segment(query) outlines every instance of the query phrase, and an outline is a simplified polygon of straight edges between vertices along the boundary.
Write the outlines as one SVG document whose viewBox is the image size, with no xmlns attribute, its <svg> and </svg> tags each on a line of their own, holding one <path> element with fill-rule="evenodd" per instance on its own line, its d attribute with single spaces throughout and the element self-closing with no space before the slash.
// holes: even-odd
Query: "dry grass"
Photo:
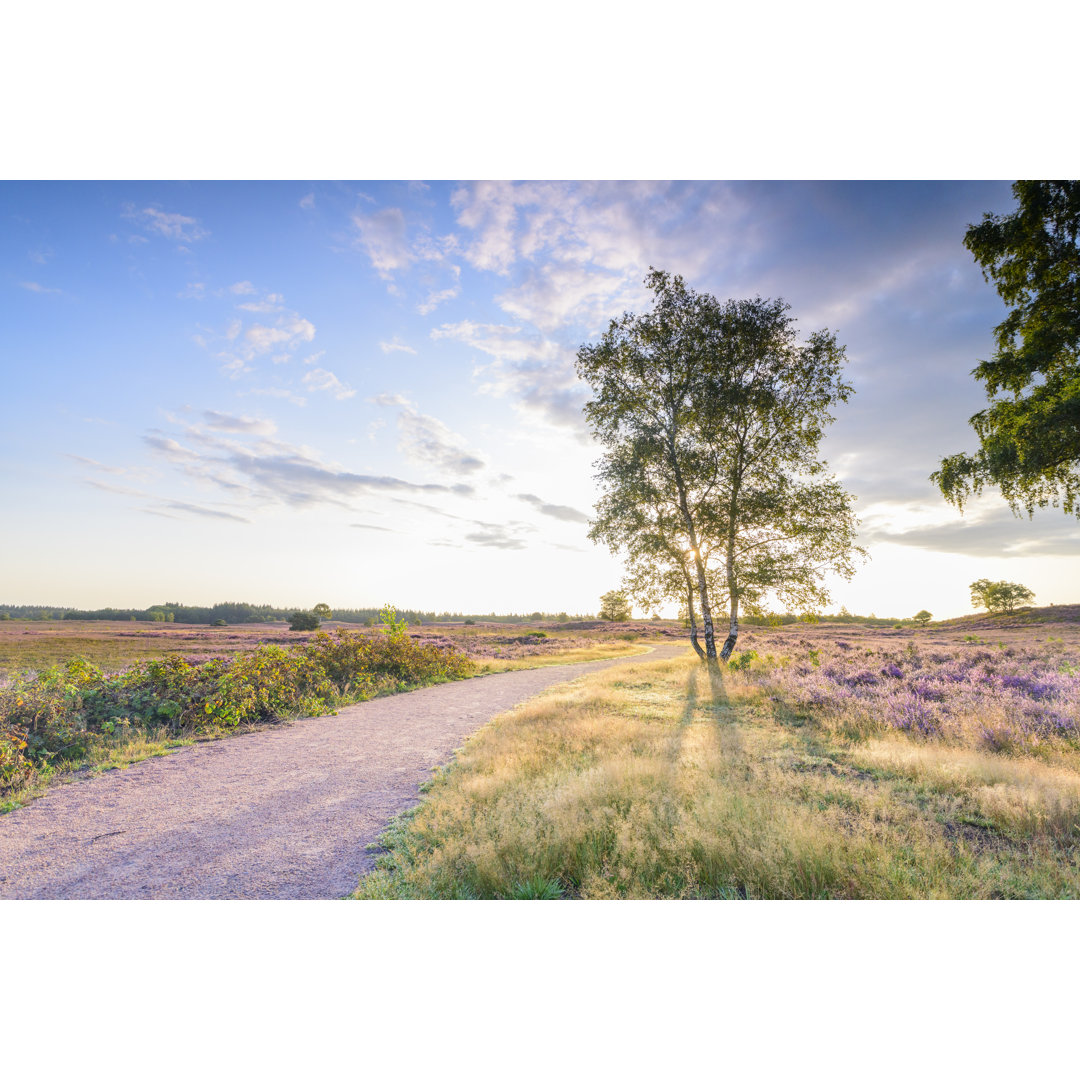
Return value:
<svg viewBox="0 0 1080 1080">
<path fill-rule="evenodd" d="M 546 654 L 515 658 L 496 658 L 478 662 L 477 671 L 482 674 L 510 671 L 557 665 L 583 663 L 597 660 L 614 658 L 646 652 L 647 646 L 640 644 L 634 644 L 609 641 L 599 643 L 590 647 L 578 647 Z"/>
<path fill-rule="evenodd" d="M 647 897 L 852 898 L 1080 896 L 1080 865 L 1073 845 L 1080 775 L 1075 768 L 991 759 L 989 755 L 927 747 L 922 758 L 887 740 L 853 744 L 776 704 L 733 674 L 711 681 L 696 660 L 643 662 L 588 676 L 505 714 L 477 734 L 433 782 L 427 800 L 383 837 L 387 851 L 356 893 L 357 897 Z"/>
</svg>

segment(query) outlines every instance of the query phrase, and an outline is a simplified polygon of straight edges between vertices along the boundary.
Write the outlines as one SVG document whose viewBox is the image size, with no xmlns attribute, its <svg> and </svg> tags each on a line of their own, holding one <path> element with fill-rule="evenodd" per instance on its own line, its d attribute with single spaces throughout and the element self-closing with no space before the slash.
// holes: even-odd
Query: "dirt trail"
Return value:
<svg viewBox="0 0 1080 1080">
<path fill-rule="evenodd" d="M 659 645 L 648 655 L 511 672 L 440 685 L 342 708 L 336 716 L 307 718 L 276 729 L 198 745 L 53 790 L 24 807 L 0 817 L 0 899 L 331 899 L 347 895 L 374 862 L 366 846 L 376 840 L 392 817 L 420 800 L 418 788 L 469 736 L 496 715 L 558 683 L 622 663 L 682 656 L 686 646 Z"/>
</svg>

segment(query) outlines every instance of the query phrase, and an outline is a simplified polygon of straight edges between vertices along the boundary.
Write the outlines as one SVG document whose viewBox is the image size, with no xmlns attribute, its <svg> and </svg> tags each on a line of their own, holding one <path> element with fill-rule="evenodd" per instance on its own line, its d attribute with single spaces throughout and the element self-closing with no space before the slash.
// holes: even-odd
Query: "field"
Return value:
<svg viewBox="0 0 1080 1080">
<path fill-rule="evenodd" d="M 939 629 L 870 629 L 856 625 L 790 626 L 744 633 L 732 666 L 713 678 L 689 653 L 683 662 L 639 663 L 587 677 L 506 714 L 480 732 L 433 782 L 425 802 L 388 831 L 378 869 L 362 881 L 357 897 L 1023 898 L 1080 898 L 1080 630 L 1069 608 L 1008 617 L 959 620 Z"/>
<path fill-rule="evenodd" d="M 80 657 L 108 671 L 118 671 L 137 661 L 177 654 L 194 661 L 245 653 L 265 644 L 287 646 L 310 640 L 312 633 L 291 631 L 282 623 L 253 624 L 222 627 L 176 624 L 93 621 L 0 621 L 0 678 L 42 669 Z M 477 661 L 481 671 L 495 671 L 547 663 L 565 663 L 626 654 L 637 649 L 629 642 L 683 633 L 670 623 L 603 624 L 591 623 L 512 625 L 494 623 L 471 626 L 440 624 L 412 628 L 409 635 L 418 642 L 453 646 Z M 343 626 L 351 633 L 376 633 L 356 626 L 329 621 L 323 629 Z"/>
</svg>

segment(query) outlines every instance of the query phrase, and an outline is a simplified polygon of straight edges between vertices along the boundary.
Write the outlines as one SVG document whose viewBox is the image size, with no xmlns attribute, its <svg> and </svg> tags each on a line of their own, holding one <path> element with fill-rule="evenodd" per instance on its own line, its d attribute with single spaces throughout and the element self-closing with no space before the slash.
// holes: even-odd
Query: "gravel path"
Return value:
<svg viewBox="0 0 1080 1080">
<path fill-rule="evenodd" d="M 392 817 L 420 800 L 418 788 L 473 733 L 498 714 L 558 683 L 643 656 L 518 671 L 444 684 L 345 707 L 336 716 L 307 718 L 283 727 L 194 746 L 58 788 L 0 819 L 0 899 L 327 899 L 347 896 L 374 861 L 366 846 L 376 840 Z M 686 646 L 658 645 L 646 659 L 665 659 L 683 654 Z"/>
</svg>

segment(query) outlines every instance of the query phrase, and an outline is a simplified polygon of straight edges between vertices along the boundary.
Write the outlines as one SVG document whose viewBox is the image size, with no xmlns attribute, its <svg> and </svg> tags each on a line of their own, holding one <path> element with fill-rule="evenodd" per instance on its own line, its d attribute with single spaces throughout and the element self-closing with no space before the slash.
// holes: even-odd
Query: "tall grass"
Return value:
<svg viewBox="0 0 1080 1080">
<path fill-rule="evenodd" d="M 513 897 L 854 898 L 1080 896 L 1080 865 L 1068 835 L 1078 772 L 1029 759 L 1020 773 L 997 773 L 997 791 L 1015 790 L 1049 808 L 1052 793 L 1064 800 L 1053 817 L 1002 811 L 991 821 L 984 788 L 986 754 L 912 767 L 909 759 L 887 757 L 888 746 L 905 747 L 902 735 L 855 743 L 776 701 L 735 673 L 711 679 L 695 660 L 631 664 L 583 678 L 503 715 L 468 742 L 454 763 L 436 777 L 425 802 L 388 831 L 376 870 L 362 880 L 356 897 Z M 995 826 L 1008 816 L 1010 832 Z"/>
</svg>

